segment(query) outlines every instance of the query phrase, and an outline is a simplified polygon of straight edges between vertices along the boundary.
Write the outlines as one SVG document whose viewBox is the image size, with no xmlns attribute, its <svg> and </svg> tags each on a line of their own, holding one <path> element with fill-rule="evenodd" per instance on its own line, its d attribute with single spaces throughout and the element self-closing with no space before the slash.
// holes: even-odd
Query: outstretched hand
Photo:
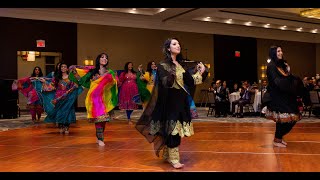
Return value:
<svg viewBox="0 0 320 180">
<path fill-rule="evenodd" d="M 197 69 L 200 74 L 203 74 L 205 70 L 205 67 L 203 63 L 201 62 L 197 64 Z"/>
</svg>

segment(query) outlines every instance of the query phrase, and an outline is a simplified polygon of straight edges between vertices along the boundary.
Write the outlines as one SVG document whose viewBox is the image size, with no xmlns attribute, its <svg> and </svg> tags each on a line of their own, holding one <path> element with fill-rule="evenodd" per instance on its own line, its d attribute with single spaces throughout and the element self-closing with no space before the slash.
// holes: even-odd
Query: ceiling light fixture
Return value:
<svg viewBox="0 0 320 180">
<path fill-rule="evenodd" d="M 282 30 L 286 30 L 286 27 L 288 26 L 281 26 L 280 29 Z"/>
<path fill-rule="evenodd" d="M 264 27 L 266 28 L 270 28 L 270 24 L 265 24 Z"/>
<path fill-rule="evenodd" d="M 227 19 L 229 20 L 225 21 L 225 23 L 230 24 L 232 24 L 232 19 Z"/>
<path fill-rule="evenodd" d="M 251 26 L 252 22 L 248 21 L 250 22 L 246 22 L 245 25 L 247 26 Z"/>
</svg>

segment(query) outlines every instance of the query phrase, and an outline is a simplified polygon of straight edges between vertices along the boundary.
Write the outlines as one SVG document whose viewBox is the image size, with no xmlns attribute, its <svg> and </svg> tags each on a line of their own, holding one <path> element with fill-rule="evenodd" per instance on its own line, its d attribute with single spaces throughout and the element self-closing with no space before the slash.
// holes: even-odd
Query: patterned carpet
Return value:
<svg viewBox="0 0 320 180">
<path fill-rule="evenodd" d="M 198 107 L 197 109 L 199 116 L 198 118 L 193 120 L 194 121 L 202 121 L 225 123 L 273 123 L 273 121 L 271 121 L 259 116 L 246 116 L 243 118 L 237 118 L 229 116 L 225 118 L 224 117 L 214 118 L 216 117 L 209 115 L 207 118 L 207 114 L 208 108 L 202 107 Z M 28 114 L 28 112 L 23 112 L 20 117 L 19 117 L 15 119 L 0 119 L 0 131 L 5 131 L 13 129 L 23 128 L 31 126 L 35 126 L 38 124 L 33 124 L 31 120 L 31 115 Z M 309 119 L 307 116 L 302 119 L 299 123 L 316 123 L 320 122 L 320 120 L 318 117 L 312 116 Z M 119 110 L 115 110 L 115 119 L 125 121 L 126 119 L 126 115 L 125 111 Z M 131 118 L 134 122 L 135 121 L 139 118 L 142 112 L 142 110 L 136 110 L 132 112 Z M 76 114 L 77 120 L 85 120 L 86 118 L 86 112 L 77 112 Z M 45 113 L 41 119 L 41 120 L 40 124 L 44 124 L 43 120 L 45 117 Z"/>
</svg>

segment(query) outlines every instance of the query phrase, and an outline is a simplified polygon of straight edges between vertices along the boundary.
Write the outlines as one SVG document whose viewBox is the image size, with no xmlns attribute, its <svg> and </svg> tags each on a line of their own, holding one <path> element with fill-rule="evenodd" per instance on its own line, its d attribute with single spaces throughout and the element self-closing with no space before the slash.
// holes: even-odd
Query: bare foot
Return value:
<svg viewBox="0 0 320 180">
<path fill-rule="evenodd" d="M 171 164 L 175 169 L 179 169 L 185 166 L 183 165 L 185 164 L 182 164 L 180 162 L 173 164 L 172 162 Z"/>
<path fill-rule="evenodd" d="M 99 140 L 97 140 L 98 145 L 101 146 L 105 146 L 105 143 L 103 141 Z"/>
<path fill-rule="evenodd" d="M 281 143 L 285 145 L 287 145 L 287 141 L 286 143 L 283 139 Z"/>
<path fill-rule="evenodd" d="M 273 142 L 273 145 L 277 147 L 281 147 L 285 148 L 286 146 L 286 145 L 280 142 Z"/>
</svg>

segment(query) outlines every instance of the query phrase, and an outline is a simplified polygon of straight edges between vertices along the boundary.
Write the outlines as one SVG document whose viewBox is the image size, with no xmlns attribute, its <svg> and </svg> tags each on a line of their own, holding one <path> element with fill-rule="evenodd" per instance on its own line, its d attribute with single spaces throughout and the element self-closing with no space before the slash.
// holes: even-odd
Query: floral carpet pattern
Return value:
<svg viewBox="0 0 320 180">
<path fill-rule="evenodd" d="M 208 108 L 204 107 L 198 107 L 197 109 L 199 116 L 197 119 L 193 119 L 194 122 L 203 122 L 207 121 L 208 122 L 231 123 L 273 123 L 273 121 L 265 119 L 264 117 L 256 116 L 249 116 L 249 115 L 242 118 L 231 117 L 230 115 L 227 117 L 221 117 L 217 118 L 211 115 L 207 116 L 207 114 Z M 38 124 L 44 124 L 43 120 L 45 117 L 45 113 L 42 117 L 39 123 L 34 124 L 31 119 L 31 115 L 28 114 L 28 112 L 23 112 L 20 117 L 19 117 L 15 119 L 0 119 L 0 132 L 9 130 L 23 128 L 31 126 L 35 126 Z M 126 112 L 122 110 L 115 110 L 114 116 L 114 120 L 118 120 L 125 121 L 126 119 Z M 300 123 L 316 123 L 320 122 L 320 120 L 318 117 L 312 116 L 309 119 L 308 116 L 304 116 L 301 121 L 297 122 Z M 131 118 L 134 122 L 135 121 L 139 118 L 142 112 L 142 110 L 136 110 L 132 112 Z M 76 115 L 77 120 L 85 120 L 86 118 L 86 112 L 77 112 Z"/>
</svg>

